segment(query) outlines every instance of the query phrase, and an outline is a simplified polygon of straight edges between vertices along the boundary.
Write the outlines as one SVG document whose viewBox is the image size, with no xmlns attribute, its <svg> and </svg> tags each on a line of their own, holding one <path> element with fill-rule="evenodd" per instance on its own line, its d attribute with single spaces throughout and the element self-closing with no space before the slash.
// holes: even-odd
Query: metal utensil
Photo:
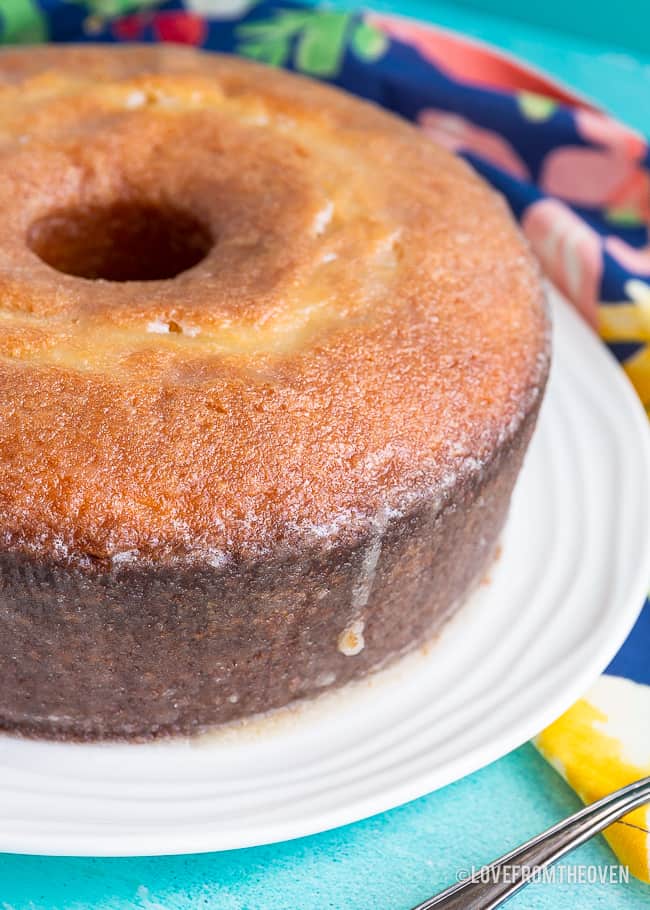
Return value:
<svg viewBox="0 0 650 910">
<path fill-rule="evenodd" d="M 418 905 L 414 910 L 490 910 L 501 905 L 558 859 L 636 808 L 650 801 L 650 777 L 646 777 L 619 790 L 588 806 L 490 864 L 483 867 L 465 881 L 456 884 Z"/>
</svg>

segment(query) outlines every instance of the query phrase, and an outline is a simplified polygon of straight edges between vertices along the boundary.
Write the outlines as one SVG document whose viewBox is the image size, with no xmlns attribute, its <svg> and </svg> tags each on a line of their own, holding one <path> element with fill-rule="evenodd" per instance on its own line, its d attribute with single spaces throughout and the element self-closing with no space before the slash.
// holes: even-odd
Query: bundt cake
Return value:
<svg viewBox="0 0 650 910">
<path fill-rule="evenodd" d="M 340 91 L 252 63 L 181 48 L 86 46 L 4 50 L 0 64 L 0 728 L 55 739 L 137 739 L 189 733 L 285 705 L 363 676 L 427 640 L 462 602 L 492 559 L 514 485 L 537 415 L 550 361 L 547 315 L 539 272 L 504 203 L 472 170 L 401 119 Z"/>
</svg>

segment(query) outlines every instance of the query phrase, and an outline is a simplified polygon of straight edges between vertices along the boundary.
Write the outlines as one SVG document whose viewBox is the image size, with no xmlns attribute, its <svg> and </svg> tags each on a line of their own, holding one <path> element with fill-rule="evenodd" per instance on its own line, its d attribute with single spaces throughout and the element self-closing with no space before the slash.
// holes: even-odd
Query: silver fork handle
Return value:
<svg viewBox="0 0 650 910">
<path fill-rule="evenodd" d="M 490 910 L 502 904 L 523 887 L 539 872 L 610 825 L 636 808 L 650 801 L 650 777 L 646 777 L 631 784 L 590 805 L 492 863 L 485 866 L 467 880 L 451 887 L 418 905 L 412 910 Z"/>
</svg>

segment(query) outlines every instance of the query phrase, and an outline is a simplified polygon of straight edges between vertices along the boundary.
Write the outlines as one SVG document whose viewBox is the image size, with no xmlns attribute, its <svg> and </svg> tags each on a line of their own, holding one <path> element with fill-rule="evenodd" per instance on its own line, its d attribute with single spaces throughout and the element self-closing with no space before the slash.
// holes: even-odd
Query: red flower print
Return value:
<svg viewBox="0 0 650 910">
<path fill-rule="evenodd" d="M 111 28 L 113 34 L 118 40 L 125 41 L 134 41 L 141 37 L 148 22 L 147 18 L 139 14 L 135 14 L 122 17 L 113 22 Z"/>
<path fill-rule="evenodd" d="M 207 31 L 206 21 L 201 17 L 192 13 L 173 11 L 156 14 L 153 18 L 153 26 L 156 36 L 160 41 L 198 46 L 204 42 Z"/>
</svg>

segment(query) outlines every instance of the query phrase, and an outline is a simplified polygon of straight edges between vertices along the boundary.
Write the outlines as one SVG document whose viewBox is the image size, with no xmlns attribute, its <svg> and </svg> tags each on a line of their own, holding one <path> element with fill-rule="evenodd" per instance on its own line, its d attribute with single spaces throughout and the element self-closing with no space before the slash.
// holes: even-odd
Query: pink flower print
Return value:
<svg viewBox="0 0 650 910">
<path fill-rule="evenodd" d="M 592 144 L 608 149 L 629 160 L 640 161 L 644 156 L 646 149 L 646 144 L 644 139 L 640 134 L 600 112 L 591 110 L 578 110 L 575 114 L 576 127 L 581 137 Z"/>
<path fill-rule="evenodd" d="M 522 228 L 547 275 L 567 298 L 573 302 L 591 327 L 596 327 L 598 295 L 603 265 L 599 235 L 566 206 L 557 200 L 541 200 L 528 207 L 522 222 Z"/>
<path fill-rule="evenodd" d="M 436 109 L 429 108 L 419 112 L 418 122 L 429 137 L 451 151 L 471 151 L 515 177 L 522 180 L 529 179 L 528 169 L 513 147 L 498 133 L 481 128 L 460 116 Z"/>
<path fill-rule="evenodd" d="M 646 152 L 646 143 L 640 135 L 631 129 L 596 111 L 578 110 L 575 114 L 577 131 L 585 140 L 594 144 L 595 148 L 569 146 L 553 150 L 544 161 L 540 181 L 540 187 L 550 194 L 559 196 L 575 204 L 609 209 L 613 220 L 621 214 L 642 223 L 650 218 L 650 176 L 640 163 Z"/>
<path fill-rule="evenodd" d="M 558 196 L 572 203 L 589 207 L 626 208 L 636 211 L 648 207 L 647 194 L 650 190 L 647 184 L 648 176 L 636 163 L 611 151 L 574 146 L 565 146 L 550 152 L 544 161 L 539 182 L 540 188 L 548 194 Z"/>
<path fill-rule="evenodd" d="M 643 223 L 650 221 L 650 172 L 643 168 L 637 167 L 631 171 L 627 179 L 623 181 L 611 196 L 609 208 L 613 211 L 625 212 L 629 215 L 634 215 L 637 220 Z"/>
<path fill-rule="evenodd" d="M 610 236 L 605 241 L 605 248 L 620 265 L 629 272 L 645 275 L 650 275 L 650 246 L 639 248 L 634 247 L 624 241 L 620 237 Z"/>
</svg>

